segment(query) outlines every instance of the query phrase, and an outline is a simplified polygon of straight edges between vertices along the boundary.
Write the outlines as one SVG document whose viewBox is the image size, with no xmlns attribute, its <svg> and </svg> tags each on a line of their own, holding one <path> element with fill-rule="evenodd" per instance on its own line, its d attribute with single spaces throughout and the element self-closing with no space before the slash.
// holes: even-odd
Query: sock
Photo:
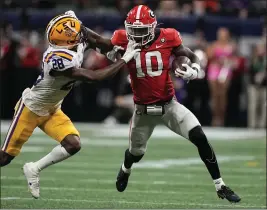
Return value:
<svg viewBox="0 0 267 210">
<path fill-rule="evenodd" d="M 226 185 L 225 184 L 222 179 L 223 178 L 219 178 L 214 180 L 213 181 L 215 185 L 216 191 L 220 190 L 222 185 Z"/>
<path fill-rule="evenodd" d="M 208 142 L 205 144 L 200 144 L 202 145 L 198 147 L 199 154 L 202 160 L 206 166 L 213 180 L 216 180 L 221 177 L 219 167 L 217 161 L 216 156 L 212 148 Z"/>
<path fill-rule="evenodd" d="M 123 172 L 130 173 L 132 165 L 134 164 L 132 163 L 136 163 L 140 161 L 144 155 L 144 154 L 138 156 L 134 156 L 134 155 L 130 153 L 129 149 L 128 148 L 125 152 L 124 163 L 123 161 L 122 169 L 125 171 Z"/>
<path fill-rule="evenodd" d="M 48 154 L 39 160 L 35 162 L 36 165 L 39 171 L 43 170 L 44 169 L 49 166 L 62 161 L 70 157 L 71 156 L 65 149 L 65 148 L 60 145 L 58 145 Z"/>
<path fill-rule="evenodd" d="M 122 170 L 126 173 L 131 173 L 131 168 L 127 169 L 124 164 L 123 162 L 122 166 Z"/>
<path fill-rule="evenodd" d="M 125 152 L 124 162 L 123 165 L 126 169 L 130 169 L 132 166 L 134 162 L 133 157 L 133 155 L 129 152 L 128 148 Z"/>
<path fill-rule="evenodd" d="M 189 132 L 189 138 L 194 145 L 198 148 L 198 150 L 200 157 L 206 166 L 213 180 L 216 180 L 220 178 L 221 177 L 219 167 L 217 161 L 216 156 L 213 150 L 200 126 L 198 126 L 194 128 Z"/>
</svg>

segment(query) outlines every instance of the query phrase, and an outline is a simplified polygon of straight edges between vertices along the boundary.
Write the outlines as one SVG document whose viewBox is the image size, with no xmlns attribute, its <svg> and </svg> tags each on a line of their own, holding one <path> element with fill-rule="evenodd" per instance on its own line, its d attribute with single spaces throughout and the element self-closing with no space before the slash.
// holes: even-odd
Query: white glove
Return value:
<svg viewBox="0 0 267 210">
<path fill-rule="evenodd" d="M 75 13 L 73 12 L 75 11 L 69 10 L 64 13 L 67 15 L 69 15 L 77 19 L 78 19 Z"/>
<path fill-rule="evenodd" d="M 198 73 L 200 70 L 200 66 L 198 64 L 194 63 L 193 62 L 192 67 L 187 64 L 182 64 L 182 66 L 187 70 L 185 71 L 184 71 L 178 68 L 175 71 L 175 76 L 177 77 L 181 77 L 185 80 L 192 80 L 198 78 Z"/>
<path fill-rule="evenodd" d="M 74 11 L 70 10 L 69 10 L 65 12 L 66 15 L 70 15 L 72 17 L 77 19 L 80 23 L 81 25 L 82 23 L 83 22 L 79 20 L 76 15 Z"/>
<path fill-rule="evenodd" d="M 133 42 L 135 41 L 129 41 L 127 47 L 126 51 L 121 59 L 122 59 L 127 63 L 138 53 L 136 52 L 140 52 L 142 50 L 140 49 L 134 49 L 141 44 L 137 43 Z"/>
<path fill-rule="evenodd" d="M 112 50 L 106 53 L 106 57 L 113 62 L 116 62 L 117 60 L 118 51 L 120 50 L 124 50 L 125 49 L 119 46 L 114 46 Z"/>
</svg>

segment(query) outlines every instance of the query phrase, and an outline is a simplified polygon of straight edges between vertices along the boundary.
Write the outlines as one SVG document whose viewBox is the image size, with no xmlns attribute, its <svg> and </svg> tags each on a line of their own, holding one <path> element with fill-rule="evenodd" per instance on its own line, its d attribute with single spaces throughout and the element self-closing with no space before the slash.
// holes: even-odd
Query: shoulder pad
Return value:
<svg viewBox="0 0 267 210">
<path fill-rule="evenodd" d="M 75 66 L 75 62 L 74 55 L 68 52 L 61 50 L 50 51 L 46 56 L 45 55 L 43 61 L 48 64 L 49 68 L 57 71 L 63 71 L 67 69 L 71 68 Z"/>
<path fill-rule="evenodd" d="M 171 45 L 175 47 L 176 46 L 178 46 L 182 44 L 182 39 L 180 34 L 176 29 L 172 28 L 168 28 L 164 29 L 165 34 L 167 35 L 169 40 L 170 40 L 172 44 Z"/>
<path fill-rule="evenodd" d="M 127 37 L 126 32 L 125 30 L 116 30 L 116 32 L 115 30 L 111 39 L 111 43 L 114 45 L 122 46 L 123 45 L 127 45 L 128 41 Z"/>
</svg>

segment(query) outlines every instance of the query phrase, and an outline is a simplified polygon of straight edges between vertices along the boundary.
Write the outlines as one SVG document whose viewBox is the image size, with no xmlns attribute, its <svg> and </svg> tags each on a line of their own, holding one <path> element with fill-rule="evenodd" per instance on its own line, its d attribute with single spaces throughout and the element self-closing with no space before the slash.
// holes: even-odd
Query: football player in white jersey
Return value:
<svg viewBox="0 0 267 210">
<path fill-rule="evenodd" d="M 35 162 L 26 163 L 23 167 L 23 172 L 26 177 L 31 194 L 35 198 L 39 198 L 40 194 L 39 183 L 39 175 L 40 171 L 53 164 L 57 163 L 66 159 L 78 152 L 81 147 L 79 133 L 69 118 L 62 112 L 61 107 L 64 98 L 69 92 L 76 81 L 95 81 L 102 80 L 115 74 L 128 62 L 133 58 L 136 53 L 141 50 L 134 48 L 138 45 L 132 42 L 128 45 L 124 56 L 113 64 L 103 69 L 94 71 L 81 68 L 83 60 L 83 55 L 86 48 L 96 48 L 97 42 L 94 38 L 94 33 L 83 26 L 72 11 L 69 11 L 64 14 L 58 16 L 51 20 L 48 25 L 46 31 L 48 41 L 50 45 L 43 55 L 42 64 L 43 71 L 35 83 L 32 88 L 25 89 L 15 108 L 15 114 L 3 145 L 0 152 L 0 163 L 1 167 L 10 163 L 12 159 L 18 155 L 23 145 L 29 138 L 32 134 L 35 128 L 38 127 L 42 130 L 49 136 L 59 142 L 59 145 L 54 148 L 51 152 L 39 160 Z M 113 52 L 119 50 L 115 46 Z M 114 54 L 114 52 L 108 54 Z"/>
</svg>

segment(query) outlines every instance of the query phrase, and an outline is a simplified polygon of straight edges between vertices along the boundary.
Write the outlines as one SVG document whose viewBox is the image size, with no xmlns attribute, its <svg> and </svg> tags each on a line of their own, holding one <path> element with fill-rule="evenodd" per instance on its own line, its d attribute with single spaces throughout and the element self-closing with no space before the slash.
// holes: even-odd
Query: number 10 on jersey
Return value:
<svg viewBox="0 0 267 210">
<path fill-rule="evenodd" d="M 150 51 L 152 52 L 147 52 L 145 55 L 145 63 L 147 71 L 147 75 L 151 77 L 161 76 L 163 68 L 163 63 L 161 53 L 158 51 Z M 138 52 L 137 56 L 134 58 L 136 62 L 137 76 L 137 77 L 142 78 L 140 77 L 145 77 L 146 75 L 143 70 L 141 64 L 141 54 L 142 53 Z M 152 57 L 156 57 L 158 69 L 156 71 L 152 71 L 152 61 L 151 59 Z"/>
</svg>

